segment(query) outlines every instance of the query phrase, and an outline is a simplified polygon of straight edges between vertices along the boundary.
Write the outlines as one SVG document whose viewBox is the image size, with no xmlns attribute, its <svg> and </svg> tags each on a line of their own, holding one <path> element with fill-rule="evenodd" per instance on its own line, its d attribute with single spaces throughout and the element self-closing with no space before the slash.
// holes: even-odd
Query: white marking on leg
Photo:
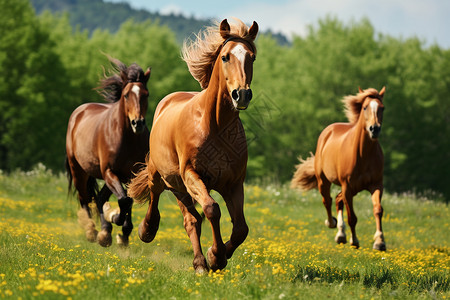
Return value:
<svg viewBox="0 0 450 300">
<path fill-rule="evenodd" d="M 337 243 L 346 243 L 345 225 L 343 217 L 343 210 L 339 210 L 338 212 L 337 219 L 337 225 L 338 231 L 335 237 L 336 244 Z"/>
<path fill-rule="evenodd" d="M 247 52 L 243 46 L 244 45 L 238 44 L 231 50 L 231 52 L 241 63 L 243 69 L 244 69 L 245 57 Z"/>
<path fill-rule="evenodd" d="M 133 92 L 137 95 L 135 96 L 139 98 L 140 87 L 136 85 L 133 85 L 132 89 L 132 93 Z"/>
</svg>

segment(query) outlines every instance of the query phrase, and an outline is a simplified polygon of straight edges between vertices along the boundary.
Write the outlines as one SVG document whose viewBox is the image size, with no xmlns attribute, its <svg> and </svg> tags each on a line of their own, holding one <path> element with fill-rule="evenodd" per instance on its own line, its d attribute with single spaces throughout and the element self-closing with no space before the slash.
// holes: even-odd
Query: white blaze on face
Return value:
<svg viewBox="0 0 450 300">
<path fill-rule="evenodd" d="M 139 99 L 139 97 L 140 87 L 136 85 L 135 84 L 132 88 L 132 92 L 133 92 L 135 93 L 137 98 Z"/>
<path fill-rule="evenodd" d="M 370 103 L 370 106 L 373 113 L 376 113 L 378 108 L 378 102 L 374 100 L 373 99 Z"/>
<path fill-rule="evenodd" d="M 237 44 L 231 51 L 231 52 L 241 63 L 243 69 L 244 69 L 245 57 L 247 52 L 244 47 L 240 44 Z"/>
<path fill-rule="evenodd" d="M 378 108 L 378 102 L 374 100 L 372 100 L 369 104 L 369 105 L 371 109 L 371 113 L 376 115 Z M 367 132 L 371 133 L 370 132 L 370 128 L 372 124 L 367 124 L 366 128 Z"/>
</svg>

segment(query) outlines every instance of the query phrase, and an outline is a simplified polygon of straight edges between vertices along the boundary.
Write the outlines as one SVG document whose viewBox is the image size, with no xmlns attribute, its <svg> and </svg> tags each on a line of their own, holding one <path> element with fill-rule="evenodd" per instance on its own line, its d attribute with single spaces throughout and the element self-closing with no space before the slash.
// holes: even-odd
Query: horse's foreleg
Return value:
<svg viewBox="0 0 450 300">
<path fill-rule="evenodd" d="M 374 240 L 373 249 L 384 251 L 386 250 L 386 246 L 382 229 L 382 221 L 383 209 L 381 205 L 381 201 L 383 190 L 383 188 L 375 188 L 371 193 L 372 195 L 373 211 L 376 223 L 376 232 L 374 236 Z"/>
<path fill-rule="evenodd" d="M 193 265 L 196 273 L 200 274 L 208 271 L 208 267 L 204 256 L 202 250 L 200 242 L 201 230 L 202 218 L 198 212 L 195 208 L 194 202 L 189 194 L 182 194 L 177 192 L 173 192 L 176 197 L 184 218 L 184 226 L 187 233 L 191 241 L 193 248 L 194 256 Z"/>
<path fill-rule="evenodd" d="M 121 226 L 124 224 L 127 214 L 130 213 L 133 202 L 131 198 L 127 197 L 125 190 L 124 190 L 120 181 L 116 175 L 108 168 L 102 175 L 109 190 L 116 196 L 118 200 L 119 208 L 111 210 L 110 206 L 108 202 L 105 203 L 103 207 L 105 219 L 109 222 L 114 223 L 117 225 Z"/>
<path fill-rule="evenodd" d="M 356 229 L 357 219 L 353 206 L 353 195 L 346 185 L 342 185 L 342 193 L 347 212 L 348 223 L 350 227 L 352 236 L 351 235 L 350 242 L 351 246 L 353 246 L 357 248 L 359 248 L 359 241 L 356 235 Z"/>
<path fill-rule="evenodd" d="M 129 237 L 133 229 L 132 218 L 132 208 L 130 208 L 129 212 L 126 216 L 125 220 L 122 227 L 122 233 L 124 234 L 117 234 L 116 239 L 118 245 L 124 246 L 128 246 L 129 242 Z"/>
<path fill-rule="evenodd" d="M 223 194 L 233 225 L 233 227 L 230 239 L 226 244 L 226 255 L 228 259 L 232 256 L 237 247 L 242 244 L 248 235 L 249 229 L 244 216 L 243 205 L 244 207 L 244 194 L 243 185 L 238 185 L 240 186 L 229 194 Z"/>
<path fill-rule="evenodd" d="M 201 206 L 206 217 L 210 222 L 212 228 L 213 238 L 213 243 L 212 247 L 208 249 L 207 255 L 210 266 L 212 270 L 223 269 L 227 265 L 226 248 L 221 236 L 220 227 L 220 222 L 221 212 L 218 204 L 209 194 L 203 182 L 197 173 L 191 169 L 185 171 L 184 181 L 185 185 L 191 197 L 197 201 Z"/>
<path fill-rule="evenodd" d="M 339 244 L 343 244 L 347 243 L 347 241 L 345 231 L 345 224 L 343 216 L 343 208 L 344 204 L 342 196 L 342 192 L 340 192 L 336 197 L 337 220 L 337 225 L 338 231 L 335 237 L 335 242 Z"/>
<path fill-rule="evenodd" d="M 325 225 L 330 228 L 336 228 L 336 223 L 337 223 L 336 219 L 332 215 L 331 207 L 332 203 L 332 199 L 330 195 L 330 190 L 331 184 L 326 178 L 324 174 L 320 174 L 322 175 L 318 178 L 318 189 L 320 193 L 322 196 L 322 201 L 324 206 L 325 206 L 327 213 L 327 218 L 325 221 Z"/>
</svg>

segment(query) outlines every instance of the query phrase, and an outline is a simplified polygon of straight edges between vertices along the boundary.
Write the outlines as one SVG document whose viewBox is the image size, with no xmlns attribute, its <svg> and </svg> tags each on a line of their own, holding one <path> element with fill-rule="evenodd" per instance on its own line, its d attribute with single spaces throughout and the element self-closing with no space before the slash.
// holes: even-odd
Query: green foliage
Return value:
<svg viewBox="0 0 450 300">
<path fill-rule="evenodd" d="M 387 87 L 385 101 L 386 109 L 382 134 L 380 139 L 385 155 L 385 185 L 388 191 L 439 192 L 448 200 L 450 196 L 450 186 L 447 181 L 450 164 L 450 118 L 450 103 L 447 99 L 450 92 L 450 51 L 436 46 L 426 47 L 416 37 L 404 40 L 378 34 L 366 18 L 346 25 L 334 18 L 325 18 L 309 28 L 307 37 L 294 37 L 292 45 L 280 45 L 276 37 L 269 34 L 261 34 L 257 41 L 258 52 L 252 86 L 254 97 L 249 109 L 241 114 L 249 143 L 248 179 L 272 178 L 284 183 L 291 178 L 298 156 L 305 157 L 314 152 L 318 135 L 329 124 L 346 120 L 340 100 L 343 96 L 356 93 L 358 89 Z M 63 168 L 66 124 L 71 112 L 79 105 L 88 101 L 103 101 L 94 90 L 105 69 L 111 69 L 104 52 L 128 64 L 136 62 L 143 68 L 152 67 L 152 75 L 149 84 L 150 94 L 149 125 L 157 103 L 170 92 L 185 90 L 199 90 L 198 84 L 189 73 L 185 64 L 180 58 L 179 37 L 169 28 L 170 22 L 155 22 L 133 15 L 136 19 L 123 22 L 125 14 L 119 13 L 120 8 L 131 11 L 126 4 L 115 4 L 98 1 L 32 1 L 38 11 L 48 9 L 71 12 L 55 16 L 47 12 L 36 17 L 27 0 L 12 1 L 0 0 L 0 10 L 4 12 L 0 24 L 0 163 L 0 169 L 11 170 L 18 168 L 27 170 L 40 161 L 55 171 Z M 92 5 L 92 9 L 100 9 L 113 4 L 116 29 L 110 30 L 71 26 L 78 6 Z"/>
<path fill-rule="evenodd" d="M 444 137 L 450 135 L 450 103 L 445 95 L 450 92 L 450 78 L 449 73 L 450 51 L 434 46 L 427 49 L 416 39 L 400 40 L 387 36 L 375 36 L 375 30 L 367 20 L 345 25 L 335 19 L 328 18 L 319 22 L 318 27 L 311 27 L 307 38 L 295 37 L 291 47 L 280 47 L 269 37 L 261 36 L 258 40 L 258 57 L 256 62 L 252 87 L 256 96 L 249 110 L 241 115 L 248 125 L 246 129 L 251 132 L 263 127 L 260 135 L 251 142 L 250 149 L 249 177 L 264 175 L 283 181 L 290 180 L 299 154 L 304 158 L 315 151 L 317 138 L 322 130 L 329 124 L 346 120 L 340 100 L 343 96 L 357 93 L 359 87 L 380 89 L 386 85 L 384 125 L 380 141 L 384 149 L 385 159 L 385 185 L 389 191 L 404 191 L 413 189 L 422 192 L 430 189 L 442 193 L 448 200 L 450 196 L 450 187 L 446 182 L 450 165 L 449 139 Z M 257 118 L 248 115 L 261 115 L 261 107 L 271 107 L 272 113 L 256 126 L 247 120 Z"/>
</svg>

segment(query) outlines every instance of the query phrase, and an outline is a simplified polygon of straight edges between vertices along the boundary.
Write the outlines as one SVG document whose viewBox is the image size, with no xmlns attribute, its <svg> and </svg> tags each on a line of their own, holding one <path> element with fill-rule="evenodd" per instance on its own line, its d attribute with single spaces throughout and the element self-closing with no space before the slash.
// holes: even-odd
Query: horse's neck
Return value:
<svg viewBox="0 0 450 300">
<path fill-rule="evenodd" d="M 112 103 L 108 116 L 108 122 L 110 125 L 115 124 L 118 126 L 111 126 L 113 127 L 108 129 L 112 130 L 120 130 L 122 131 L 122 135 L 126 135 L 126 133 L 131 132 L 131 130 L 125 111 L 125 104 L 123 99 L 120 99 L 119 101 Z"/>
<path fill-rule="evenodd" d="M 230 96 L 227 90 L 226 84 L 223 77 L 221 81 L 220 67 L 216 62 L 209 84 L 201 101 L 202 101 L 201 106 L 205 109 L 205 113 L 204 117 L 209 119 L 210 126 L 216 126 L 219 130 L 224 127 L 228 126 L 232 122 L 236 121 L 239 117 L 239 112 L 232 107 Z"/>
<path fill-rule="evenodd" d="M 360 157 L 367 155 L 371 155 L 372 151 L 374 151 L 378 142 L 377 140 L 372 140 L 369 136 L 364 125 L 363 117 L 361 115 L 359 119 L 353 128 L 354 130 L 354 134 L 355 142 L 354 144 L 356 148 L 355 150 Z"/>
</svg>

